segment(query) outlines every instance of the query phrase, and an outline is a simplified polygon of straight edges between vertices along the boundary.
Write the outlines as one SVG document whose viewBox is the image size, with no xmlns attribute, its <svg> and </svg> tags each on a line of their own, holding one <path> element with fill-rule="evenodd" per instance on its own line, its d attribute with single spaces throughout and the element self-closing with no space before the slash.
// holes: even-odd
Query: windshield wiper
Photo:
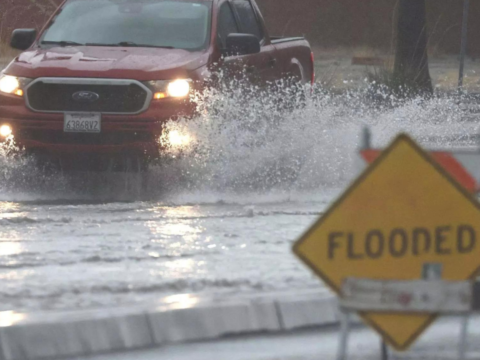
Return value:
<svg viewBox="0 0 480 360">
<path fill-rule="evenodd" d="M 70 46 L 81 46 L 86 45 L 77 42 L 71 41 L 41 41 L 41 44 L 45 44 L 60 45 L 61 47 Z"/>
<path fill-rule="evenodd" d="M 122 41 L 117 44 L 118 46 L 127 47 L 150 47 L 157 48 L 174 49 L 174 47 L 172 46 L 161 46 L 145 44 L 138 44 L 134 42 L 128 41 Z"/>
<path fill-rule="evenodd" d="M 115 43 L 88 43 L 84 45 L 91 46 L 96 46 L 117 47 L 141 47 L 158 48 L 171 49 L 175 49 L 175 47 L 171 46 L 161 46 L 145 44 L 138 44 L 134 42 L 126 41 L 121 41 L 123 42 Z"/>
</svg>

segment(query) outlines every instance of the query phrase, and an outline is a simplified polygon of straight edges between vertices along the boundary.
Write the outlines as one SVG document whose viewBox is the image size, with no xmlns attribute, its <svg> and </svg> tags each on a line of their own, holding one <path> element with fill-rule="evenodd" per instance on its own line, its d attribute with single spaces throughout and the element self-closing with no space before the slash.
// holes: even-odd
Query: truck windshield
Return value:
<svg viewBox="0 0 480 360">
<path fill-rule="evenodd" d="M 135 46 L 176 48 L 190 50 L 198 50 L 205 49 L 209 44 L 211 3 L 206 1 L 170 0 L 146 0 L 140 1 L 110 0 L 69 0 L 54 19 L 42 38 L 41 44 L 57 44 L 61 46 L 75 45 L 104 46 Z"/>
</svg>

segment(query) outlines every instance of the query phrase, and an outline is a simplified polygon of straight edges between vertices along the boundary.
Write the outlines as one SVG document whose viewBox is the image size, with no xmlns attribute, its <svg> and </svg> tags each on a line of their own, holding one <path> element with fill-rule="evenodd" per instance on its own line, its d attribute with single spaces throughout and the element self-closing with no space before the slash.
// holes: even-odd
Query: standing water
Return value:
<svg viewBox="0 0 480 360">
<path fill-rule="evenodd" d="M 472 148 L 476 146 L 479 121 L 467 110 L 462 99 L 446 96 L 424 100 L 399 101 L 381 93 L 373 94 L 370 90 L 333 94 L 318 88 L 306 104 L 300 97 L 297 104 L 286 103 L 281 99 L 294 98 L 293 94 L 261 95 L 239 86 L 232 90 L 218 89 L 195 95 L 199 114 L 195 119 L 182 119 L 168 123 L 165 141 L 170 140 L 168 151 L 152 168 L 147 190 L 140 191 L 131 175 L 123 174 L 48 173 L 34 168 L 31 159 L 9 155 L 12 144 L 6 144 L 0 151 L 0 277 L 3 285 L 0 291 L 0 310 L 79 309 L 152 302 L 166 295 L 193 292 L 234 296 L 240 293 L 323 288 L 322 284 L 291 255 L 290 246 L 352 179 L 354 158 L 362 128 L 368 126 L 373 131 L 374 146 L 383 147 L 399 132 L 408 132 L 424 146 Z"/>
</svg>

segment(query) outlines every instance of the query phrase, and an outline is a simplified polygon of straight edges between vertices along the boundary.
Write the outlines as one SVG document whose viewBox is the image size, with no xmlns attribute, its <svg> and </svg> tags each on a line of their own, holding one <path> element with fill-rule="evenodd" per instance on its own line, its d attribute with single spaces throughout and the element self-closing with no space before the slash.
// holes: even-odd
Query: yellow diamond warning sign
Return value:
<svg viewBox="0 0 480 360">
<path fill-rule="evenodd" d="M 383 280 L 414 280 L 440 278 L 444 280 L 459 281 L 473 278 L 480 268 L 480 204 L 459 185 L 418 146 L 407 136 L 401 134 L 377 160 L 332 206 L 294 246 L 294 252 L 303 261 L 340 296 L 343 282 L 348 278 L 359 278 Z M 436 317 L 431 314 L 413 314 L 362 312 L 361 317 L 380 333 L 388 343 L 398 350 L 405 350 Z"/>
</svg>

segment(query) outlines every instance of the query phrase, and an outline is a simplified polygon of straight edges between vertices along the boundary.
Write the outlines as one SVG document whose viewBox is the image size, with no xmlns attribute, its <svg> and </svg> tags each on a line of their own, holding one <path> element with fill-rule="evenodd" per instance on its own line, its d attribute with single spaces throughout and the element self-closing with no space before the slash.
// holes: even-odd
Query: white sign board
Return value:
<svg viewBox="0 0 480 360">
<path fill-rule="evenodd" d="M 437 280 L 416 280 L 410 281 L 378 280 L 347 278 L 344 282 L 340 302 L 341 306 L 347 309 L 355 311 L 392 312 L 407 313 L 462 313 L 471 311 L 473 286 L 471 281 L 452 282 Z"/>
</svg>

